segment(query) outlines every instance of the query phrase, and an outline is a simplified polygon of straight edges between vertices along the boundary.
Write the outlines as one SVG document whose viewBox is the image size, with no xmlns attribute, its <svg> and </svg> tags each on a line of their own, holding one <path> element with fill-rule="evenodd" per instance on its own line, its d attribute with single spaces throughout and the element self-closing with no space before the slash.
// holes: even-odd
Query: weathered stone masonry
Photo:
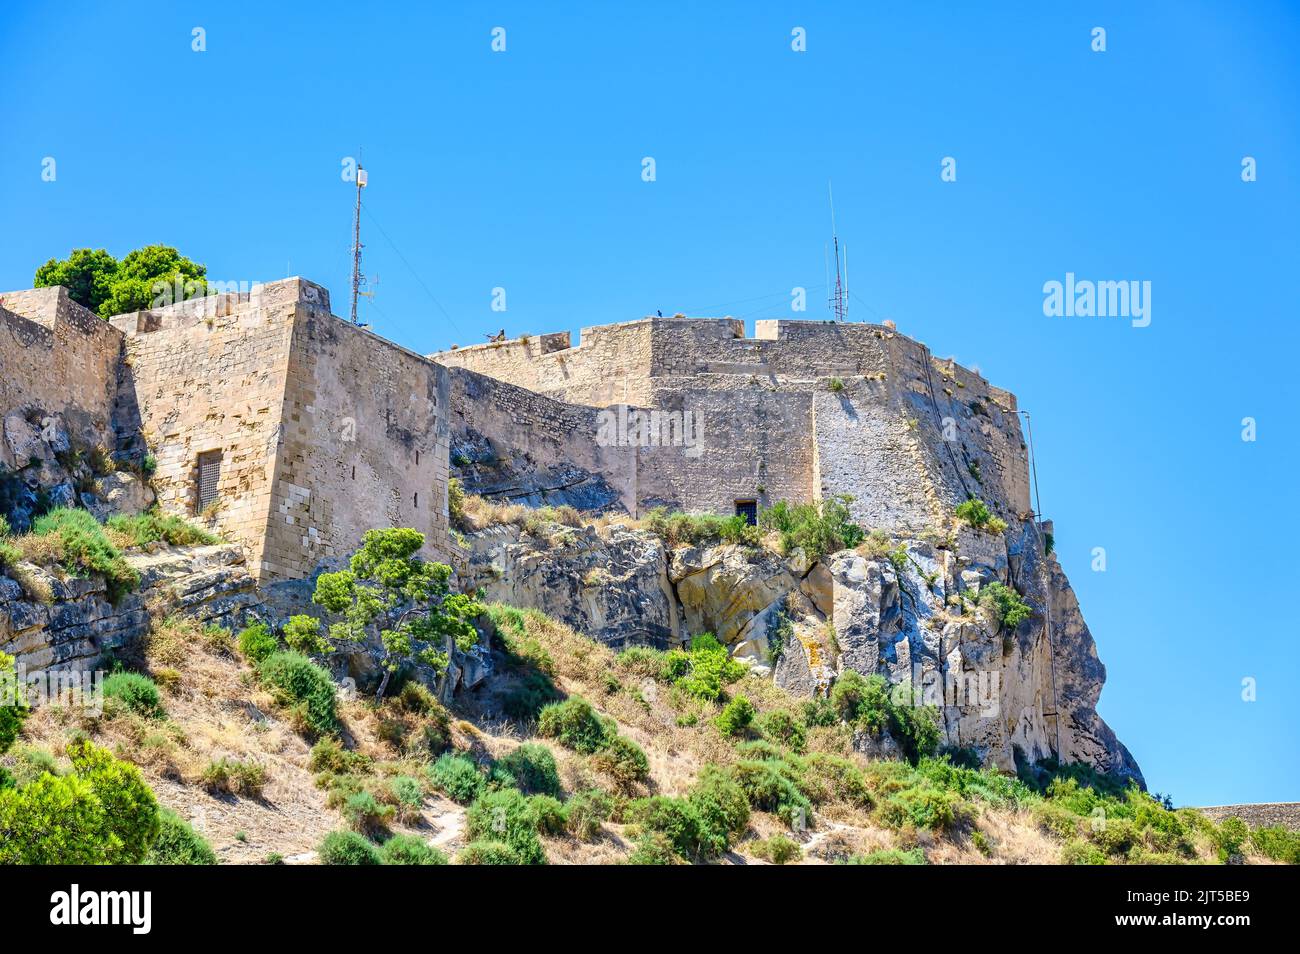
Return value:
<svg viewBox="0 0 1300 954">
<path fill-rule="evenodd" d="M 41 436 L 41 421 L 53 417 L 82 446 L 104 448 L 138 464 L 150 453 L 156 465 L 152 478 L 161 508 L 202 521 L 243 548 L 258 583 L 302 579 L 345 558 L 372 527 L 409 526 L 426 533 L 428 557 L 451 558 L 447 526 L 448 382 L 446 369 L 330 314 L 327 290 L 297 277 L 254 287 L 252 294 L 223 294 L 101 320 L 54 287 L 0 295 L 0 409 L 6 419 L 0 461 L 8 472 L 30 474 L 28 457 L 52 456 Z M 199 503 L 199 460 L 216 462 L 216 501 L 205 513 Z"/>
</svg>

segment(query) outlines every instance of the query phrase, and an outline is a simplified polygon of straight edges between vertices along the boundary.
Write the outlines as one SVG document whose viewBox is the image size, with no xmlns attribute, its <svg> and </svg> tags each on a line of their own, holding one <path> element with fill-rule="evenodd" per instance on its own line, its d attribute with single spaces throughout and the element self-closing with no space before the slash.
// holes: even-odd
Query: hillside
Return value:
<svg viewBox="0 0 1300 954">
<path fill-rule="evenodd" d="M 1296 839 L 1280 829 L 1251 833 L 1234 821 L 1218 824 L 1192 810 L 1171 811 L 1151 796 L 1078 766 L 1054 773 L 1049 765 L 1015 775 L 953 765 L 966 757 L 959 750 L 935 759 L 939 736 L 869 679 L 840 679 L 827 697 L 800 699 L 774 684 L 769 674 L 739 664 L 712 638 L 696 639 L 691 649 L 610 648 L 539 612 L 492 604 L 478 621 L 485 677 L 444 704 L 410 681 L 379 704 L 346 691 L 337 699 L 337 730 L 319 733 L 301 703 L 274 689 L 251 659 L 272 649 L 222 627 L 159 615 L 136 653 L 119 654 L 118 668 L 141 673 L 160 689 L 158 710 L 130 693 L 110 692 L 100 716 L 51 705 L 35 709 L 2 764 L 20 784 L 46 771 L 66 772 L 65 747 L 84 736 L 138 767 L 161 803 L 191 823 L 222 863 L 314 863 L 330 832 L 356 831 L 370 844 L 406 845 L 404 835 L 460 863 L 544 860 L 553 863 L 920 863 L 943 864 L 1266 862 L 1294 857 Z"/>
</svg>

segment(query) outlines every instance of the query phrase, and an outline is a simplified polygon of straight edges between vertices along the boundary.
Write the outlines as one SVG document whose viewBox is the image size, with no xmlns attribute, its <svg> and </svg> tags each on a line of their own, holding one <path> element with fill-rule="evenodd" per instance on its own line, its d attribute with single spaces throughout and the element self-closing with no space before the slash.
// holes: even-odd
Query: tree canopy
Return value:
<svg viewBox="0 0 1300 954">
<path fill-rule="evenodd" d="M 410 527 L 366 531 L 361 548 L 352 555 L 348 569 L 319 576 L 312 600 L 337 618 L 328 629 L 329 639 L 372 646 L 384 673 L 376 695 L 382 699 L 391 676 L 406 663 L 424 664 L 440 675 L 447 667 L 452 643 L 465 652 L 477 642 L 478 634 L 470 620 L 484 612 L 484 607 L 473 595 L 450 592 L 450 566 L 421 559 L 418 554 L 424 543 L 423 535 Z M 318 622 L 309 616 L 294 617 L 286 628 L 286 637 L 318 651 L 327 651 L 333 647 L 319 636 Z M 367 636 L 377 636 L 377 644 L 367 642 Z"/>
<path fill-rule="evenodd" d="M 134 250 L 119 261 L 104 249 L 75 248 L 66 259 L 51 259 L 37 269 L 34 278 L 34 288 L 63 285 L 68 288 L 72 299 L 105 318 L 124 313 L 158 306 L 161 299 L 165 303 L 204 294 L 206 290 L 206 267 L 182 255 L 173 247 L 157 244 Z"/>
</svg>

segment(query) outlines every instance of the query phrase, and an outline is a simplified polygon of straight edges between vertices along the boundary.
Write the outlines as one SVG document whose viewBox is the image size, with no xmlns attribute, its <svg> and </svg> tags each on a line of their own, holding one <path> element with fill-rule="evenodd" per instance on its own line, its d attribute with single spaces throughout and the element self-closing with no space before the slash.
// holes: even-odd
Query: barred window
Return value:
<svg viewBox="0 0 1300 954">
<path fill-rule="evenodd" d="M 220 476 L 221 456 L 221 451 L 212 451 L 198 454 L 198 511 L 203 512 L 218 501 L 219 497 L 218 489 Z"/>
<path fill-rule="evenodd" d="M 757 524 L 757 499 L 741 499 L 735 501 L 735 512 L 736 516 L 743 516 L 749 526 L 754 526 Z"/>
</svg>

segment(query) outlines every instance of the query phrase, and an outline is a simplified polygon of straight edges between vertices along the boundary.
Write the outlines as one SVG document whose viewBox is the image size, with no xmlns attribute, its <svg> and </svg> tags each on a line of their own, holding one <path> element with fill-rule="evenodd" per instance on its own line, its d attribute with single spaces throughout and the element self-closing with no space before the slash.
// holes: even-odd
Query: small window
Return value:
<svg viewBox="0 0 1300 954">
<path fill-rule="evenodd" d="M 420 454 L 419 450 L 415 450 L 415 463 L 418 467 L 420 463 Z"/>
<path fill-rule="evenodd" d="M 413 505 L 416 510 L 419 506 L 418 496 L 418 492 L 415 492 L 413 496 Z"/>
<path fill-rule="evenodd" d="M 219 500 L 219 491 L 220 469 L 222 456 L 220 451 L 203 452 L 198 455 L 198 507 L 199 513 L 205 511 Z"/>
<path fill-rule="evenodd" d="M 748 525 L 753 526 L 757 525 L 757 499 L 739 499 L 735 501 L 735 515 L 744 517 Z"/>
</svg>

